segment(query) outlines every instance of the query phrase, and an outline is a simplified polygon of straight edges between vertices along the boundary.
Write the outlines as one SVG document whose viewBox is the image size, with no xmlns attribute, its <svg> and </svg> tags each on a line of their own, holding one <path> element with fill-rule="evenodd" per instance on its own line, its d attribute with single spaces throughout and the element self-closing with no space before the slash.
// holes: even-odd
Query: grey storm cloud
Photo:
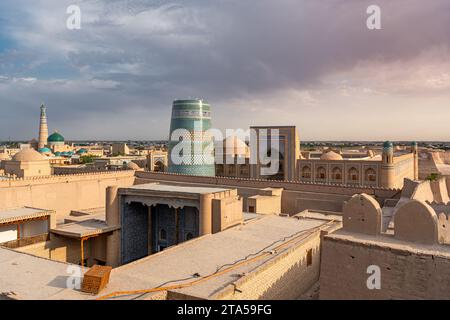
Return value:
<svg viewBox="0 0 450 320">
<path fill-rule="evenodd" d="M 10 136 L 25 139 L 34 136 L 39 103 L 48 103 L 51 121 L 74 138 L 163 138 L 167 133 L 172 99 L 188 97 L 204 97 L 217 107 L 217 123 L 223 126 L 232 121 L 237 112 L 248 113 L 232 105 L 254 98 L 260 100 L 288 89 L 305 90 L 325 90 L 324 78 L 331 74 L 344 73 L 367 61 L 385 64 L 413 60 L 427 49 L 437 47 L 448 48 L 450 39 L 450 2 L 446 0 L 427 2 L 416 0 L 332 0 L 328 1 L 302 0 L 187 0 L 180 1 L 122 0 L 57 0 L 19 1 L 5 0 L 0 7 L 6 15 L 3 24 L 13 45 L 0 52 L 0 106 L 5 117 L 0 118 L 0 139 Z M 66 9 L 69 4 L 78 4 L 82 11 L 82 29 L 74 31 L 65 28 Z M 374 32 L 366 28 L 366 8 L 372 3 L 382 8 L 382 30 Z M 257 118 L 264 120 L 264 105 L 260 103 Z M 286 113 L 293 107 L 286 106 Z"/>
</svg>

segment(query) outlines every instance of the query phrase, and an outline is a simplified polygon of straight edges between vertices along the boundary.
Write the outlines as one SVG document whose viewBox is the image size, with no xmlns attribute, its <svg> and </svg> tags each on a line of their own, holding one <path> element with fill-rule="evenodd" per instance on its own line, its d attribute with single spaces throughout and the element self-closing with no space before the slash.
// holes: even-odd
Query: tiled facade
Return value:
<svg viewBox="0 0 450 320">
<path fill-rule="evenodd" d="M 182 174 L 206 176 L 215 176 L 215 168 L 214 163 L 209 164 L 204 154 L 205 148 L 207 148 L 212 140 L 207 136 L 203 134 L 211 128 L 211 109 L 209 104 L 201 100 L 178 100 L 173 103 L 171 126 L 170 129 L 169 152 L 169 172 Z M 191 140 L 191 148 L 190 163 L 186 164 L 174 164 L 171 154 L 176 145 L 179 144 L 181 139 L 186 140 Z M 184 129 L 189 132 L 187 136 L 180 137 L 180 139 L 172 137 L 173 132 L 178 129 Z M 194 130 L 200 130 L 201 134 L 197 136 Z"/>
</svg>

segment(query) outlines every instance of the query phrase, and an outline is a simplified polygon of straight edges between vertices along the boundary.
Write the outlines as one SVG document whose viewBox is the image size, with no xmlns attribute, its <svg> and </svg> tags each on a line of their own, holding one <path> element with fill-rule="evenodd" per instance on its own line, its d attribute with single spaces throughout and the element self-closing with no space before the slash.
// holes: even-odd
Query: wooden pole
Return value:
<svg viewBox="0 0 450 320">
<path fill-rule="evenodd" d="M 21 236 L 20 234 L 21 232 L 20 223 L 18 223 L 17 226 L 17 240 L 20 240 Z"/>
<path fill-rule="evenodd" d="M 179 209 L 177 208 L 175 208 L 175 215 L 176 231 L 176 245 L 180 244 L 179 243 Z"/>
<path fill-rule="evenodd" d="M 80 241 L 81 245 L 81 266 L 85 267 L 84 266 L 84 238 L 81 238 L 81 243 Z"/>
</svg>

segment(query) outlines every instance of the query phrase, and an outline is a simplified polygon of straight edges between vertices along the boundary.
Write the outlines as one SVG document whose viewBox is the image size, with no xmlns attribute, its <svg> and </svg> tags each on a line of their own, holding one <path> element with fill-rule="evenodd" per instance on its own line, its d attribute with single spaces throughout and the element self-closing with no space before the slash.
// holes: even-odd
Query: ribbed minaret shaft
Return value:
<svg viewBox="0 0 450 320">
<path fill-rule="evenodd" d="M 48 135 L 48 129 L 46 111 L 46 107 L 43 105 L 41 105 L 40 110 L 41 110 L 40 117 L 39 136 L 38 149 L 46 147 L 47 143 Z"/>
</svg>

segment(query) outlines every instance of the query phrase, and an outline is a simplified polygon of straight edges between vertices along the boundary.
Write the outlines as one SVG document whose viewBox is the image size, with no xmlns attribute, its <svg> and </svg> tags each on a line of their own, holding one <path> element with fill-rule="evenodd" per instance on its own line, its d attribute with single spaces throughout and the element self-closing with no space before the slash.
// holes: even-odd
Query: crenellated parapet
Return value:
<svg viewBox="0 0 450 320">
<path fill-rule="evenodd" d="M 403 201 L 395 211 L 393 220 L 394 232 L 393 236 L 389 231 L 382 232 L 383 218 L 382 211 L 377 201 L 371 196 L 364 194 L 359 194 L 352 197 L 349 201 L 345 203 L 343 213 L 343 230 L 349 232 L 374 236 L 385 235 L 400 240 L 428 245 L 443 244 L 450 244 L 450 222 L 448 213 L 436 211 L 431 205 L 422 200 L 410 199 Z"/>
<path fill-rule="evenodd" d="M 279 185 L 282 189 L 284 184 L 292 187 L 299 186 L 307 186 L 328 187 L 349 190 L 359 190 L 362 194 L 365 190 L 368 193 L 373 193 L 378 190 L 383 191 L 387 191 L 395 193 L 402 190 L 398 188 L 388 188 L 372 186 L 351 186 L 346 184 L 328 183 L 322 183 L 294 180 L 272 180 L 253 178 L 227 177 L 216 176 L 214 177 L 202 177 L 182 174 L 165 172 L 151 172 L 147 171 L 143 172 L 137 172 L 135 177 L 145 179 L 153 179 L 182 180 L 188 180 L 192 182 L 205 183 L 214 183 L 218 184 L 225 183 L 234 183 L 238 182 L 243 183 L 256 183 L 264 185 Z M 352 194 L 358 193 L 357 191 Z"/>
</svg>

